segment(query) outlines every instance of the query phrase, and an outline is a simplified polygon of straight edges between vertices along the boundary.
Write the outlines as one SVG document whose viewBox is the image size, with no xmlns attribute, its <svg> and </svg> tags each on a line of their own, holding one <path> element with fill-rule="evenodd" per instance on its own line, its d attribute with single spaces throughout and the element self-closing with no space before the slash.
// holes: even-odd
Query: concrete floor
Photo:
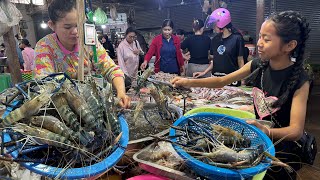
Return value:
<svg viewBox="0 0 320 180">
<path fill-rule="evenodd" d="M 316 86 L 315 85 L 309 97 L 309 99 L 307 111 L 307 117 L 305 127 L 305 129 L 316 137 L 317 145 L 318 143 L 318 152 L 314 165 L 312 166 L 305 165 L 300 171 L 299 169 L 299 178 L 297 179 L 310 180 L 319 180 L 320 178 L 320 115 L 319 117 L 320 111 L 320 85 Z"/>
</svg>

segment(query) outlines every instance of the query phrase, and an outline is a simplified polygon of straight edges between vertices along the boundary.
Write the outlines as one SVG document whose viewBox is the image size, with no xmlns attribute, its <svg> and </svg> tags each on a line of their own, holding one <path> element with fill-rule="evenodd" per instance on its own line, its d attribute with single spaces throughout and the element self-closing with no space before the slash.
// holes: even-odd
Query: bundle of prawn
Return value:
<svg viewBox="0 0 320 180">
<path fill-rule="evenodd" d="M 41 80 L 34 80 L 22 83 L 16 86 L 19 90 L 18 94 L 11 104 L 13 110 L 1 119 L 0 125 L 3 129 L 3 131 L 11 136 L 11 142 L 2 143 L 2 147 L 9 147 L 5 153 L 7 154 L 17 150 L 20 155 L 13 161 L 36 162 L 57 167 L 81 167 L 99 162 L 113 152 L 116 147 L 121 136 L 120 127 L 117 116 L 115 112 L 113 95 L 111 85 L 104 88 L 98 87 L 93 79 L 89 77 L 83 82 L 75 82 L 69 78 L 64 74 L 55 74 Z"/>
<path fill-rule="evenodd" d="M 267 169 L 272 164 L 277 164 L 289 169 L 291 168 L 274 157 L 275 153 L 274 147 L 270 139 L 261 131 L 259 129 L 248 124 L 242 120 L 233 117 L 220 114 L 208 113 L 199 113 L 188 116 L 184 116 L 177 120 L 171 127 L 169 136 L 174 148 L 181 157 L 186 161 L 187 165 L 201 175 L 215 179 L 228 177 L 238 179 L 251 177 Z M 233 169 L 238 169 L 235 171 L 231 170 Z"/>
</svg>

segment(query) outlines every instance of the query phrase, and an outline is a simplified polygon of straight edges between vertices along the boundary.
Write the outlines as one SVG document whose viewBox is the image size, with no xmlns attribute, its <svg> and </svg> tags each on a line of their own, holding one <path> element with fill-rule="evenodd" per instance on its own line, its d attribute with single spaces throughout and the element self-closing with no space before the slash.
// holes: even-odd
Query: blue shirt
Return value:
<svg viewBox="0 0 320 180">
<path fill-rule="evenodd" d="M 18 56 L 19 61 L 22 66 L 24 62 L 21 49 L 19 48 L 19 44 L 18 46 L 17 44 L 16 49 Z"/>
<path fill-rule="evenodd" d="M 176 54 L 176 49 L 174 45 L 173 38 L 170 38 L 169 42 L 166 38 L 162 37 L 162 42 L 163 44 L 160 50 L 160 57 L 161 55 L 160 62 L 160 71 L 164 72 L 165 73 L 172 73 L 179 74 L 180 70 L 178 64 Z"/>
</svg>

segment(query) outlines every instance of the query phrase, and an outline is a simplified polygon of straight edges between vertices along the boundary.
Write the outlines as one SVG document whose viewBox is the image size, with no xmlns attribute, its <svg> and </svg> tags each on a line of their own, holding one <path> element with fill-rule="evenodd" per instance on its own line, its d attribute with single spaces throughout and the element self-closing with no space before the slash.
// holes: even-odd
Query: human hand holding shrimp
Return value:
<svg viewBox="0 0 320 180">
<path fill-rule="evenodd" d="M 173 87 L 180 87 L 178 86 L 188 87 L 186 88 L 190 87 L 189 84 L 189 79 L 180 77 L 176 77 L 172 80 L 171 81 L 171 85 L 172 83 Z"/>
<path fill-rule="evenodd" d="M 118 92 L 117 97 L 119 100 L 119 105 L 123 108 L 127 109 L 130 108 L 131 104 L 131 98 L 125 94 L 123 93 L 119 93 Z"/>
</svg>

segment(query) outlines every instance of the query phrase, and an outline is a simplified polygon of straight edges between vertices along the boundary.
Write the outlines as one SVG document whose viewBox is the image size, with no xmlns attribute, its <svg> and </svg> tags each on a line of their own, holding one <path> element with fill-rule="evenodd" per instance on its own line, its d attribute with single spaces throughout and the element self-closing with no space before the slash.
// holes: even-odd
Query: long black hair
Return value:
<svg viewBox="0 0 320 180">
<path fill-rule="evenodd" d="M 169 19 L 165 19 L 163 22 L 163 23 L 161 27 L 163 28 L 167 26 L 171 27 L 173 30 L 174 26 L 173 21 Z"/>
<path fill-rule="evenodd" d="M 279 107 L 284 104 L 287 100 L 289 95 L 294 89 L 297 84 L 301 74 L 303 73 L 304 69 L 303 70 L 304 54 L 305 50 L 306 42 L 309 36 L 310 29 L 309 24 L 306 20 L 300 13 L 293 11 L 284 11 L 277 14 L 272 15 L 266 20 L 273 22 L 278 35 L 281 39 L 283 43 L 288 43 L 293 40 L 297 40 L 297 45 L 295 49 L 292 50 L 290 56 L 296 59 L 293 65 L 292 73 L 289 79 L 281 90 L 281 94 L 277 101 L 272 105 L 275 107 Z M 269 66 L 269 63 L 267 62 L 260 61 L 259 67 L 254 71 L 251 74 L 247 79 L 250 83 L 255 83 L 259 82 L 258 76 Z"/>
<path fill-rule="evenodd" d="M 59 19 L 64 18 L 67 13 L 72 11 L 75 7 L 76 9 L 76 1 L 74 0 L 53 0 L 48 7 L 48 9 L 49 19 L 54 23 L 58 21 Z"/>
<path fill-rule="evenodd" d="M 192 25 L 193 28 L 195 32 L 200 30 L 200 29 L 204 27 L 204 23 L 203 20 L 199 19 L 194 19 Z"/>
</svg>

